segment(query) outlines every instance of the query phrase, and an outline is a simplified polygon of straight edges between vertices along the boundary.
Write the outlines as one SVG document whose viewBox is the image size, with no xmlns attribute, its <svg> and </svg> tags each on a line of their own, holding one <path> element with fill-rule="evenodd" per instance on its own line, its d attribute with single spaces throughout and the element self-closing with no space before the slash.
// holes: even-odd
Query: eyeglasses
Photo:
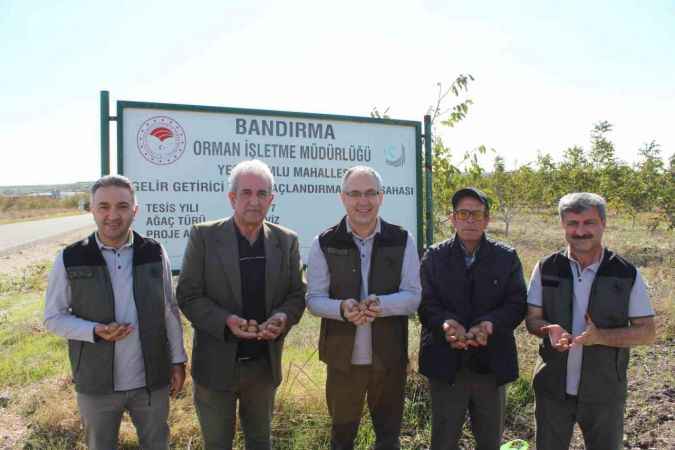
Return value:
<svg viewBox="0 0 675 450">
<path fill-rule="evenodd" d="M 468 220 L 470 217 L 477 221 L 483 220 L 487 215 L 485 211 L 481 210 L 473 210 L 462 209 L 453 211 L 454 216 L 458 219 L 464 221 Z"/>
<path fill-rule="evenodd" d="M 368 199 L 372 199 L 378 196 L 380 193 L 379 191 L 370 189 L 364 192 L 353 190 L 355 191 L 349 191 L 345 192 L 346 195 L 353 199 L 360 199 L 364 197 Z"/>
<path fill-rule="evenodd" d="M 247 189 L 243 189 L 238 193 L 238 197 L 245 199 L 250 199 L 254 194 L 253 190 Z M 264 190 L 260 190 L 256 192 L 255 191 L 255 196 L 260 200 L 265 200 L 270 194 L 268 191 Z"/>
</svg>

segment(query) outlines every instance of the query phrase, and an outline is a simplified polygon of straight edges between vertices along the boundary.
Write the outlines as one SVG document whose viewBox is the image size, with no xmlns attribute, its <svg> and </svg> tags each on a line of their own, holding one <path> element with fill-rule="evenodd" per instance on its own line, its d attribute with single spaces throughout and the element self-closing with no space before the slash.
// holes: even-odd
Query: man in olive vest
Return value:
<svg viewBox="0 0 675 450">
<path fill-rule="evenodd" d="M 185 377 L 185 356 L 179 313 L 172 293 L 170 265 L 165 251 L 158 242 L 135 233 L 130 228 L 138 208 L 132 183 L 125 177 L 110 174 L 95 182 L 91 190 L 91 210 L 98 230 L 85 239 L 68 246 L 57 256 L 50 277 L 46 295 L 45 324 L 48 330 L 67 339 L 74 383 L 87 444 L 90 449 L 110 450 L 117 447 L 117 438 L 123 412 L 128 411 L 136 427 L 142 449 L 168 450 L 169 436 L 168 417 L 170 396 L 181 390 Z"/>
<path fill-rule="evenodd" d="M 400 449 L 399 438 L 403 406 L 407 362 L 408 316 L 416 311 L 420 301 L 419 262 L 414 240 L 408 232 L 379 218 L 379 209 L 383 200 L 382 179 L 374 169 L 357 165 L 343 175 L 341 198 L 347 214 L 338 224 L 322 232 L 313 242 L 308 259 L 308 284 L 307 305 L 310 312 L 322 318 L 319 345 L 319 357 L 327 366 L 326 396 L 329 413 L 332 419 L 331 448 L 335 450 L 353 449 L 366 397 L 376 436 L 375 450 Z"/>
<path fill-rule="evenodd" d="M 591 193 L 574 193 L 563 196 L 559 203 L 559 213 L 568 247 L 542 259 L 534 269 L 529 286 L 527 325 L 529 332 L 543 339 L 539 351 L 541 357 L 536 368 L 533 382 L 536 398 L 537 448 L 549 450 L 568 449 L 575 421 L 579 424 L 588 450 L 622 449 L 624 407 L 627 391 L 626 376 L 630 347 L 652 343 L 655 338 L 654 314 L 644 281 L 633 265 L 602 245 L 602 236 L 606 226 L 606 201 L 598 195 Z"/>
</svg>

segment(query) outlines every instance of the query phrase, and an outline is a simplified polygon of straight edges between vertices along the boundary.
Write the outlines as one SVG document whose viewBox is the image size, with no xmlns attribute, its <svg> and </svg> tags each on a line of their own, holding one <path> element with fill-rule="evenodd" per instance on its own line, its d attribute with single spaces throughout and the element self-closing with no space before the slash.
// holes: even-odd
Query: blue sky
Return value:
<svg viewBox="0 0 675 450">
<path fill-rule="evenodd" d="M 131 100 L 210 105 L 367 116 L 372 107 L 389 108 L 393 118 L 420 120 L 435 98 L 437 81 L 447 83 L 460 73 L 470 73 L 476 78 L 468 93 L 475 103 L 467 119 L 455 128 L 438 130 L 457 157 L 481 144 L 496 149 L 511 166 L 534 160 L 539 150 L 559 157 L 565 148 L 576 144 L 588 148 L 589 132 L 594 122 L 607 120 L 615 125 L 611 137 L 622 160 L 633 161 L 641 144 L 656 139 L 666 157 L 675 152 L 675 4 L 672 0 L 636 1 L 346 1 L 334 2 L 300 1 L 218 1 L 172 2 L 168 1 L 110 2 L 65 1 L 56 3 L 0 0 L 0 153 L 0 185 L 71 182 L 95 179 L 99 174 L 99 90 L 110 90 L 111 101 Z"/>
</svg>

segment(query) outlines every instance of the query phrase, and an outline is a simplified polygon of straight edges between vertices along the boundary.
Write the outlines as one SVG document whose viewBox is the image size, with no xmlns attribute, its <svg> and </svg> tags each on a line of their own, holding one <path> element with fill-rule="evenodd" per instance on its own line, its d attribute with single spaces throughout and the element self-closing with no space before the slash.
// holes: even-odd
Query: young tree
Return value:
<svg viewBox="0 0 675 450">
<path fill-rule="evenodd" d="M 538 153 L 537 159 L 535 165 L 537 169 L 536 183 L 531 186 L 537 202 L 540 206 L 547 207 L 556 204 L 559 198 L 566 193 L 565 187 L 561 185 L 558 168 L 552 156 L 548 153 Z"/>
<path fill-rule="evenodd" d="M 619 181 L 624 173 L 619 167 L 613 142 L 607 137 L 608 133 L 612 131 L 613 126 L 606 120 L 595 123 L 591 131 L 591 148 L 589 157 L 593 170 L 592 174 L 595 188 L 593 190 L 602 194 L 610 204 L 619 207 L 623 203 L 619 194 L 620 189 Z"/>
<path fill-rule="evenodd" d="M 564 191 L 568 192 L 583 191 L 595 191 L 593 171 L 593 167 L 586 157 L 582 148 L 578 146 L 568 148 L 564 153 L 563 159 L 559 166 L 559 177 L 564 187 Z"/>
<path fill-rule="evenodd" d="M 664 172 L 662 193 L 657 203 L 658 207 L 660 208 L 667 220 L 669 230 L 675 229 L 675 152 L 670 156 L 669 163 L 669 169 Z"/>
<path fill-rule="evenodd" d="M 449 208 L 449 200 L 456 185 L 458 176 L 461 172 L 452 162 L 452 156 L 451 149 L 446 146 L 437 132 L 439 123 L 445 126 L 453 127 L 465 118 L 473 101 L 469 98 L 465 97 L 468 91 L 469 83 L 475 80 L 471 74 L 460 74 L 446 89 L 441 82 L 437 83 L 438 92 L 435 102 L 427 108 L 427 113 L 431 118 L 433 139 L 432 144 L 432 202 L 434 210 L 434 235 L 441 231 L 441 225 L 445 222 Z M 446 105 L 451 98 L 458 99 L 458 103 L 451 106 Z"/>
<path fill-rule="evenodd" d="M 505 228 L 505 236 L 509 236 L 510 226 L 513 218 L 516 213 L 516 205 L 518 201 L 518 192 L 516 192 L 516 187 L 513 182 L 513 173 L 506 173 L 504 159 L 498 154 L 494 161 L 493 172 L 490 178 L 490 186 L 496 200 L 493 206 L 493 211 L 497 212 L 498 217 L 504 222 Z"/>
</svg>

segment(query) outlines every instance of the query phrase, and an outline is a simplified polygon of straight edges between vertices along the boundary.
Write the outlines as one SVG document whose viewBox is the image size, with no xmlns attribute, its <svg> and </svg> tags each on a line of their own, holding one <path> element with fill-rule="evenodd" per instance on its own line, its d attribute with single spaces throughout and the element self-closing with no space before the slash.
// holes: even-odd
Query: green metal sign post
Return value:
<svg viewBox="0 0 675 450">
<path fill-rule="evenodd" d="M 110 174 L 110 144 L 109 140 L 110 134 L 109 96 L 109 91 L 100 91 L 100 124 L 101 134 L 100 138 L 101 144 L 101 174 L 102 176 Z"/>
</svg>

